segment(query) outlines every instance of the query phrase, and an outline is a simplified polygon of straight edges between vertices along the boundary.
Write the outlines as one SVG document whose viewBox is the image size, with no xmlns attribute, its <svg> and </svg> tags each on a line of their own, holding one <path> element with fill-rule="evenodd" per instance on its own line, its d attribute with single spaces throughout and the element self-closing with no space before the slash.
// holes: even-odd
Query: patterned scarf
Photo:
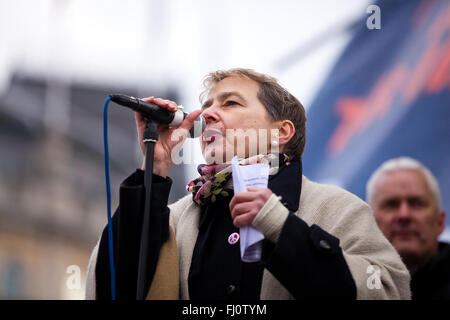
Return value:
<svg viewBox="0 0 450 320">
<path fill-rule="evenodd" d="M 232 167 L 231 162 L 220 164 L 215 164 L 209 165 L 203 164 L 198 166 L 200 177 L 191 181 L 186 187 L 186 190 L 193 193 L 193 201 L 201 206 L 216 202 L 219 197 L 226 198 L 231 196 L 233 188 L 232 177 Z M 266 155 L 258 155 L 239 160 L 239 165 L 246 165 L 260 163 L 270 164 L 269 175 L 275 174 L 283 163 L 288 161 L 287 155 L 271 153 Z M 273 160 L 278 158 L 279 160 L 278 166 L 271 166 Z"/>
</svg>

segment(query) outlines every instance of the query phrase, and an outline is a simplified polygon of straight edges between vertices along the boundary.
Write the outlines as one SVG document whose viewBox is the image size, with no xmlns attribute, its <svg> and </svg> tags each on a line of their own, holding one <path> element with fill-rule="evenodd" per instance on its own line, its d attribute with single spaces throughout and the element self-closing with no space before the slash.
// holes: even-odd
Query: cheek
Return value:
<svg viewBox="0 0 450 320">
<path fill-rule="evenodd" d="M 430 215 L 426 217 L 420 217 L 420 216 L 415 219 L 417 225 L 421 230 L 423 233 L 432 234 L 437 234 L 438 232 L 439 227 L 439 223 L 436 217 L 432 215 Z"/>
<path fill-rule="evenodd" d="M 247 129 L 251 128 L 256 129 L 267 129 L 272 127 L 272 123 L 265 114 L 266 111 L 257 109 L 250 108 L 243 110 L 237 110 L 232 114 L 227 114 L 222 116 L 222 121 L 225 128 L 232 129 Z"/>
<path fill-rule="evenodd" d="M 375 217 L 377 223 L 379 227 L 384 233 L 389 232 L 392 230 L 394 220 L 391 215 L 381 214 L 377 214 Z"/>
</svg>

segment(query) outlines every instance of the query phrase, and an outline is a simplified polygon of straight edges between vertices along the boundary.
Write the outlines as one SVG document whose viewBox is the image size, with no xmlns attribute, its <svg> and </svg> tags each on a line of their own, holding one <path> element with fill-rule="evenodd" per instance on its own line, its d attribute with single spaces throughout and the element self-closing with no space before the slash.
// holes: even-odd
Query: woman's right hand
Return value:
<svg viewBox="0 0 450 320">
<path fill-rule="evenodd" d="M 192 127 L 196 118 L 201 114 L 201 110 L 195 110 L 187 116 L 178 128 L 171 128 L 166 124 L 160 124 L 158 127 L 158 140 L 154 148 L 154 154 L 153 173 L 165 178 L 167 176 L 172 163 L 172 157 L 171 157 L 173 148 L 184 140 Z M 144 132 L 148 119 L 144 117 L 139 113 L 135 111 L 135 116 L 139 142 L 143 155 L 143 161 L 141 169 L 145 170 L 145 145 L 142 141 Z M 178 105 L 172 101 L 159 98 L 149 97 L 141 100 L 155 104 L 170 111 L 175 112 L 178 110 Z"/>
</svg>

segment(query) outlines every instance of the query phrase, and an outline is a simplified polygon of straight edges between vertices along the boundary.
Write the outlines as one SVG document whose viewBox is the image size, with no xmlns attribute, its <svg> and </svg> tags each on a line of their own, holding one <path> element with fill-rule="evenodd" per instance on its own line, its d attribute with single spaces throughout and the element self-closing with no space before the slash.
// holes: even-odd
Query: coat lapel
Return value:
<svg viewBox="0 0 450 320">
<path fill-rule="evenodd" d="M 188 279 L 192 256 L 198 234 L 198 229 L 200 213 L 200 207 L 192 202 L 186 207 L 186 211 L 181 215 L 176 232 L 176 238 L 179 254 L 180 282 L 180 297 L 183 301 L 189 299 L 188 283 Z"/>
<path fill-rule="evenodd" d="M 189 300 L 188 279 L 192 256 L 198 234 L 198 230 L 200 214 L 200 207 L 191 201 L 184 212 L 180 217 L 176 232 L 176 238 L 179 254 L 180 280 L 180 298 L 184 300 Z M 301 163 L 293 163 L 289 165 L 289 170 L 282 170 L 276 178 L 269 182 L 269 186 L 275 194 L 284 194 L 283 203 L 287 208 L 299 215 L 298 211 L 300 199 L 300 194 L 302 186 L 302 170 Z M 263 275 L 260 299 L 265 300 L 287 300 L 294 298 L 271 273 L 265 269 Z M 294 172 L 298 179 L 291 179 Z M 293 180 L 299 185 L 292 186 Z"/>
</svg>

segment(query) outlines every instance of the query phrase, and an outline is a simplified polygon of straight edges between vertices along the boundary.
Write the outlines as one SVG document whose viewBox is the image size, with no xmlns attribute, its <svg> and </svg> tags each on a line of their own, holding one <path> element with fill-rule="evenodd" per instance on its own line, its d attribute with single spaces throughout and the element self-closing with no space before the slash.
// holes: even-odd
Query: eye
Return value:
<svg viewBox="0 0 450 320">
<path fill-rule="evenodd" d="M 381 208 L 389 210 L 393 210 L 397 208 L 399 208 L 398 207 L 400 203 L 398 200 L 394 199 L 388 199 L 384 201 L 383 201 L 381 205 Z"/>
<path fill-rule="evenodd" d="M 409 201 L 408 201 L 411 207 L 420 208 L 428 206 L 426 200 L 422 199 L 418 197 L 414 197 L 414 198 L 409 199 Z"/>
<path fill-rule="evenodd" d="M 235 101 L 231 100 L 227 100 L 224 104 L 224 106 L 228 106 L 237 105 L 239 104 Z"/>
</svg>

